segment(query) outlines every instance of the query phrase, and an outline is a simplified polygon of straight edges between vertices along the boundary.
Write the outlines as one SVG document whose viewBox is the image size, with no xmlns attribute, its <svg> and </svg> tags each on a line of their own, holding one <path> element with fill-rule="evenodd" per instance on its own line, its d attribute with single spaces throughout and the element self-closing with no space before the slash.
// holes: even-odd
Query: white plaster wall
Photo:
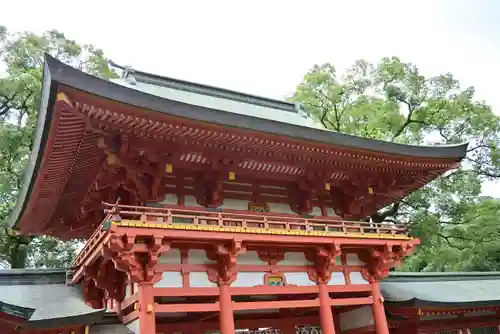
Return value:
<svg viewBox="0 0 500 334">
<path fill-rule="evenodd" d="M 349 253 L 347 254 L 346 255 L 347 264 L 349 265 L 364 265 L 365 263 L 359 259 L 358 255 L 354 253 Z"/>
<path fill-rule="evenodd" d="M 286 272 L 282 274 L 284 274 L 286 281 L 286 283 L 290 285 L 305 286 L 314 286 L 317 284 L 316 283 L 310 280 L 307 273 L 303 272 Z"/>
<path fill-rule="evenodd" d="M 322 216 L 322 212 L 320 207 L 314 206 L 312 210 L 311 215 L 318 216 Z"/>
<path fill-rule="evenodd" d="M 351 284 L 369 284 L 369 282 L 363 278 L 361 272 L 350 272 L 349 275 Z"/>
<path fill-rule="evenodd" d="M 159 263 L 164 264 L 180 264 L 181 262 L 181 257 L 180 250 L 178 249 L 171 249 L 167 252 L 162 254 L 159 259 Z"/>
<path fill-rule="evenodd" d="M 217 262 L 208 259 L 204 250 L 189 250 L 188 255 L 188 263 L 191 264 L 213 264 Z"/>
<path fill-rule="evenodd" d="M 130 284 L 126 284 L 125 289 L 125 296 L 127 297 L 131 296 L 131 288 Z"/>
<path fill-rule="evenodd" d="M 193 196 L 185 196 L 185 206 L 196 207 L 204 207 L 197 203 L 196 198 Z"/>
<path fill-rule="evenodd" d="M 232 284 L 233 287 L 252 287 L 258 285 L 263 285 L 264 283 L 264 278 L 265 272 L 239 272 L 236 279 Z"/>
<path fill-rule="evenodd" d="M 166 194 L 165 198 L 163 201 L 159 202 L 160 204 L 169 205 L 178 205 L 178 196 L 175 194 Z"/>
<path fill-rule="evenodd" d="M 328 285 L 344 285 L 346 284 L 345 279 L 343 272 L 333 272 L 331 277 L 328 283 Z"/>
<path fill-rule="evenodd" d="M 182 276 L 181 272 L 162 272 L 162 277 L 160 281 L 154 284 L 154 287 L 161 288 L 176 288 L 183 287 L 183 283 Z"/>
<path fill-rule="evenodd" d="M 268 262 L 261 261 L 258 256 L 258 253 L 255 251 L 249 251 L 238 256 L 237 259 L 237 264 L 246 265 L 266 265 L 267 263 Z"/>
<path fill-rule="evenodd" d="M 207 272 L 191 272 L 190 274 L 189 272 L 190 286 L 193 287 L 216 287 L 217 285 L 209 280 L 209 278 Z"/>
<path fill-rule="evenodd" d="M 272 203 L 270 202 L 266 204 L 268 204 L 269 210 L 272 213 L 280 213 L 291 214 L 295 214 L 291 209 L 290 205 L 285 203 Z"/>
<path fill-rule="evenodd" d="M 126 323 L 126 327 L 134 333 L 139 334 L 139 319 L 137 319 L 127 324 Z"/>
<path fill-rule="evenodd" d="M 311 265 L 312 263 L 307 260 L 304 253 L 302 252 L 286 252 L 284 255 L 284 259 L 278 263 L 280 264 L 278 265 L 289 266 L 298 266 Z"/>
<path fill-rule="evenodd" d="M 338 216 L 333 208 L 329 207 L 327 207 L 326 210 L 327 216 L 338 217 Z"/>
<path fill-rule="evenodd" d="M 373 319 L 371 306 L 364 306 L 353 310 L 339 314 L 340 325 L 341 331 L 346 331 L 352 329 L 369 326 L 375 324 Z"/>
<path fill-rule="evenodd" d="M 242 210 L 247 211 L 248 209 L 248 204 L 249 202 L 244 200 L 225 198 L 221 207 L 223 209 Z"/>
</svg>

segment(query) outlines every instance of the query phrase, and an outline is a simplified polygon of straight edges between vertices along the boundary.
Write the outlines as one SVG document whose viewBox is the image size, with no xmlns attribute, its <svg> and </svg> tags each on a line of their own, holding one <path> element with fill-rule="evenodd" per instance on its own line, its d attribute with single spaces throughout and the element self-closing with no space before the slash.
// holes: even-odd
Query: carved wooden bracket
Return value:
<svg viewBox="0 0 500 334">
<path fill-rule="evenodd" d="M 308 269 L 308 274 L 310 279 L 318 283 L 326 283 L 330 280 L 335 264 L 335 258 L 341 254 L 341 248 L 339 244 L 335 243 L 328 246 L 316 248 L 314 253 L 305 253 L 308 260 L 314 263 L 313 267 Z"/>
<path fill-rule="evenodd" d="M 92 279 L 85 279 L 82 284 L 83 286 L 83 296 L 86 303 L 91 307 L 95 309 L 100 309 L 104 308 L 104 303 L 105 291 L 97 287 L 95 281 Z"/>
<path fill-rule="evenodd" d="M 243 245 L 241 240 L 234 239 L 230 245 L 220 244 L 216 245 L 214 249 L 206 252 L 209 258 L 217 261 L 217 268 L 209 268 L 208 272 L 209 278 L 212 282 L 220 284 L 231 284 L 236 279 L 237 275 L 235 271 L 237 256 L 246 252 L 246 247 Z"/>
<path fill-rule="evenodd" d="M 96 287 L 106 292 L 107 297 L 119 301 L 123 301 L 125 294 L 125 287 L 126 275 L 116 269 L 112 261 L 108 259 L 102 259 L 101 261 L 89 267 L 85 267 L 85 280 L 93 279 Z"/>
<path fill-rule="evenodd" d="M 113 261 L 115 268 L 123 272 L 127 273 L 131 282 L 136 283 L 150 282 L 154 283 L 161 279 L 161 273 L 156 273 L 155 268 L 158 261 L 159 257 L 170 249 L 170 244 L 163 241 L 162 237 L 152 237 L 139 241 L 129 242 L 127 235 L 119 235 L 113 234 L 105 245 L 102 252 L 104 257 Z"/>
<path fill-rule="evenodd" d="M 270 265 L 273 266 L 277 265 L 280 261 L 284 260 L 285 253 L 281 251 L 258 251 L 258 256 L 261 261 L 266 262 Z"/>
<path fill-rule="evenodd" d="M 197 197 L 197 202 L 201 205 L 207 207 L 215 208 L 220 206 L 223 202 L 223 180 L 222 176 L 218 171 L 208 170 L 203 173 L 198 177 L 196 179 L 196 185 L 197 189 L 201 190 Z"/>
<path fill-rule="evenodd" d="M 313 201 L 312 203 L 313 195 L 313 191 L 314 187 L 309 180 L 302 180 L 297 183 L 296 187 L 291 187 L 289 190 L 289 195 L 292 200 L 291 209 L 295 212 L 299 214 L 307 214 L 311 212 L 313 208 Z"/>
<path fill-rule="evenodd" d="M 363 278 L 371 282 L 386 278 L 389 274 L 389 270 L 399 265 L 403 258 L 411 254 L 415 249 L 415 245 L 406 243 L 400 243 L 402 244 L 390 246 L 386 244 L 382 249 L 371 249 L 368 255 L 362 256 L 362 260 L 368 264 L 362 270 L 362 274 Z"/>
<path fill-rule="evenodd" d="M 108 169 L 121 169 L 125 171 L 125 176 L 118 184 L 128 191 L 134 194 L 139 201 L 157 200 L 164 196 L 163 182 L 164 178 L 164 164 L 158 161 L 153 157 L 148 156 L 145 151 L 132 145 L 126 136 L 102 137 L 98 140 L 98 145 L 108 157 Z"/>
</svg>

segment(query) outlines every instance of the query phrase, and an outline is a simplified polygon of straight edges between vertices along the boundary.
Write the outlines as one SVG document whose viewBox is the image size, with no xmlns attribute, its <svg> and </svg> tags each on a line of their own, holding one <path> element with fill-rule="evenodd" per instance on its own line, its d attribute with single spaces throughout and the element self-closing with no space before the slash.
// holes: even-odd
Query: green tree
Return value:
<svg viewBox="0 0 500 334">
<path fill-rule="evenodd" d="M 484 181 L 500 179 L 500 120 L 485 103 L 474 100 L 474 87 L 462 88 L 457 80 L 449 73 L 432 77 L 424 77 L 415 66 L 393 57 L 382 59 L 377 65 L 361 60 L 357 62 L 343 74 L 339 75 L 331 64 L 315 65 L 303 78 L 291 100 L 301 103 L 307 113 L 326 128 L 334 131 L 372 138 L 410 144 L 449 144 L 470 142 L 465 161 L 459 169 L 454 170 L 403 200 L 371 217 L 379 221 L 385 219 L 410 225 L 413 234 L 421 239 L 422 245 L 414 256 L 405 263 L 405 270 L 452 270 L 495 269 L 500 258 L 500 208 L 495 200 L 481 197 L 481 186 Z M 487 253 L 498 262 L 487 264 L 481 262 Z M 466 253 L 471 259 L 463 258 Z"/>
<path fill-rule="evenodd" d="M 44 54 L 49 54 L 68 64 L 88 73 L 105 78 L 115 77 L 116 73 L 110 70 L 103 51 L 90 45 L 81 45 L 67 38 L 60 32 L 53 30 L 40 35 L 28 32 L 10 34 L 5 27 L 0 26 L 0 264 L 14 268 L 35 267 L 59 267 L 69 265 L 73 259 L 77 241 L 64 243 L 47 236 L 40 237 L 20 236 L 6 226 L 7 219 L 15 203 L 18 194 L 22 186 L 24 169 L 28 160 L 35 128 L 43 68 Z"/>
</svg>

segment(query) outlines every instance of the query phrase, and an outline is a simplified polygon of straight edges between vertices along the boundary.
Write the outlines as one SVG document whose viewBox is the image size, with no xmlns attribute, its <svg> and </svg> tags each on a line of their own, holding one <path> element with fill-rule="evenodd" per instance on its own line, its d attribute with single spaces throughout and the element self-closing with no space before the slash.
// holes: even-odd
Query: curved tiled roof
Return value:
<svg viewBox="0 0 500 334">
<path fill-rule="evenodd" d="M 1 300 L 2 298 L 0 295 L 0 313 L 3 313 L 13 317 L 18 318 L 22 321 L 28 321 L 32 316 L 35 310 L 36 309 L 26 307 L 22 307 L 20 306 L 7 303 Z"/>
<path fill-rule="evenodd" d="M 500 303 L 500 272 L 466 273 L 423 273 L 393 273 L 385 280 L 381 284 L 382 294 L 387 302 L 392 303 L 411 306 L 437 305 L 446 306 L 485 306 Z"/>
<path fill-rule="evenodd" d="M 248 132 L 281 137 L 305 142 L 309 145 L 318 145 L 349 150 L 355 150 L 394 157 L 396 162 L 402 159 L 408 164 L 423 160 L 432 165 L 434 161 L 445 166 L 434 173 L 427 173 L 424 180 L 418 179 L 418 183 L 426 183 L 453 166 L 465 156 L 467 144 L 444 146 L 419 146 L 400 144 L 358 137 L 316 128 L 309 124 L 310 120 L 302 116 L 295 104 L 268 99 L 153 75 L 141 72 L 134 72 L 138 79 L 135 85 L 128 83 L 117 84 L 86 74 L 47 56 L 45 65 L 40 109 L 38 115 L 38 122 L 32 152 L 19 198 L 10 218 L 10 225 L 15 227 L 22 218 L 28 203 L 38 204 L 38 199 L 29 197 L 38 192 L 35 183 L 44 157 L 44 151 L 50 148 L 49 132 L 55 133 L 57 126 L 51 129 L 58 88 L 64 87 L 108 101 L 116 101 L 122 104 L 175 118 L 199 121 L 200 124 L 221 125 L 227 128 L 238 128 Z M 41 227 L 46 227 L 53 223 L 51 214 L 57 207 L 47 208 L 43 204 L 39 204 L 36 210 L 30 210 L 32 225 L 41 225 L 40 229 L 30 226 L 30 233 L 48 232 Z M 73 145 L 82 141 L 82 153 L 95 149 L 95 145 L 90 145 L 81 119 L 77 129 L 82 128 L 81 133 L 72 132 L 72 138 L 65 140 Z M 48 196 L 38 196 L 47 202 L 58 204 L 58 199 L 49 196 L 59 196 L 65 188 L 58 189 L 64 184 L 50 179 L 50 191 L 44 188 Z M 61 176 L 54 172 L 51 176 L 57 180 L 64 180 L 74 169 L 83 170 L 83 162 L 78 166 L 69 168 L 69 162 L 64 165 L 57 163 Z M 101 154 L 93 165 L 85 167 L 85 173 L 92 175 L 88 170 L 98 172 L 105 155 Z M 390 204 L 392 198 L 384 197 L 384 203 L 377 201 L 377 208 Z M 78 161 L 90 161 L 90 157 L 78 156 Z M 68 190 L 71 196 L 76 196 L 74 190 Z M 62 146 L 58 144 L 53 146 L 60 150 Z M 413 187 L 406 187 L 408 193 Z M 70 122 L 66 114 L 65 122 Z"/>
<path fill-rule="evenodd" d="M 0 270 L 0 311 L 2 304 L 13 305 L 16 310 L 22 310 L 27 321 L 21 326 L 25 329 L 32 328 L 55 328 L 93 323 L 102 318 L 104 311 L 93 309 L 87 305 L 83 299 L 80 286 L 69 286 L 65 284 L 66 274 L 65 269 L 55 270 L 22 269 L 24 270 Z"/>
<path fill-rule="evenodd" d="M 154 92 L 144 88 L 114 83 L 86 74 L 60 62 L 50 56 L 46 56 L 46 71 L 49 75 L 51 81 L 102 97 L 149 110 L 211 123 L 252 130 L 339 146 L 391 154 L 429 158 L 452 159 L 460 162 L 465 155 L 468 143 L 449 145 L 421 146 L 402 144 L 366 138 L 310 127 L 302 123 L 295 124 L 287 122 L 283 119 L 277 120 L 273 116 L 259 117 L 247 108 L 255 106 L 265 106 L 270 113 L 280 110 L 286 110 L 291 113 L 290 117 L 299 110 L 295 105 L 287 102 L 268 99 L 208 86 L 135 71 L 135 75 L 143 78 L 140 82 L 153 86 L 169 88 L 173 86 L 176 90 L 199 95 L 197 96 L 176 93 L 175 97 L 165 91 L 158 90 Z M 226 105 L 228 101 L 243 101 L 240 110 L 230 110 L 221 106 Z M 206 98 L 215 97 L 224 101 L 209 103 L 210 99 L 200 100 L 201 96 Z M 174 81 L 183 85 L 173 85 Z"/>
</svg>

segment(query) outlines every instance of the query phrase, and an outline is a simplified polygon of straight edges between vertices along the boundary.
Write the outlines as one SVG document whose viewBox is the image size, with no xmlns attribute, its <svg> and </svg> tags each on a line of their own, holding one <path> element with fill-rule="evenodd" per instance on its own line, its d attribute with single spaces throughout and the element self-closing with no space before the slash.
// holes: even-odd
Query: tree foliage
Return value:
<svg viewBox="0 0 500 334">
<path fill-rule="evenodd" d="M 53 30 L 40 35 L 30 32 L 10 34 L 5 27 L 0 26 L 0 265 L 21 268 L 28 266 L 45 267 L 58 267 L 68 265 L 74 257 L 76 242 L 63 243 L 51 237 L 20 236 L 6 226 L 7 220 L 22 186 L 24 170 L 28 160 L 34 133 L 42 81 L 44 54 L 49 54 L 66 63 L 88 73 L 105 78 L 116 76 L 108 67 L 108 62 L 102 51 L 91 45 L 81 45 L 67 38 L 60 32 Z"/>
<path fill-rule="evenodd" d="M 299 102 L 307 113 L 326 128 L 335 131 L 371 138 L 410 144 L 451 144 L 470 142 L 465 161 L 459 169 L 454 170 L 372 218 L 379 220 L 386 219 L 410 225 L 413 234 L 421 239 L 422 245 L 414 256 L 405 262 L 405 269 L 417 271 L 428 270 L 444 271 L 455 270 L 500 270 L 500 199 L 487 198 L 481 195 L 482 182 L 500 179 L 500 117 L 495 115 L 489 106 L 474 99 L 474 87 L 461 87 L 458 80 L 448 73 L 432 77 L 423 76 L 416 66 L 394 57 L 382 59 L 377 65 L 362 60 L 357 61 L 341 76 L 331 64 L 315 65 L 303 78 L 291 100 Z"/>
</svg>

